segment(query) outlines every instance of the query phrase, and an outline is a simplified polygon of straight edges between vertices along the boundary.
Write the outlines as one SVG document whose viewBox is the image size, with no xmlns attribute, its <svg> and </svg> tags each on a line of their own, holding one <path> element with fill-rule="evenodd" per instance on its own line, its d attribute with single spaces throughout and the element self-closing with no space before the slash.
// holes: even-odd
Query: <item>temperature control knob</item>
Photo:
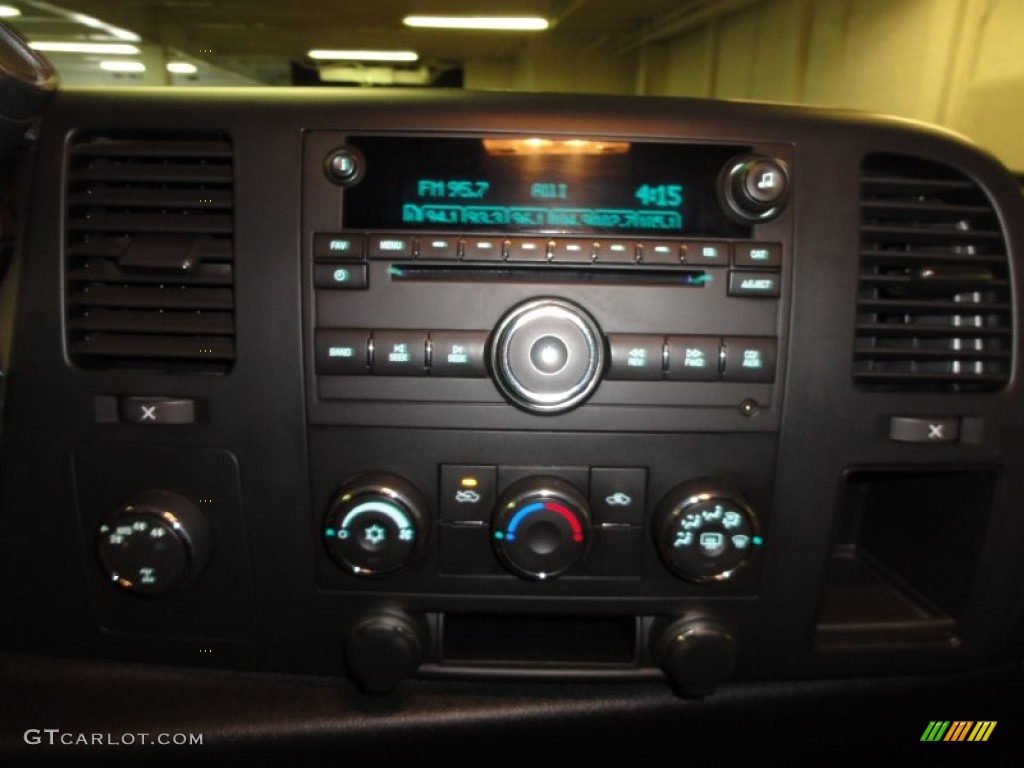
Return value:
<svg viewBox="0 0 1024 768">
<path fill-rule="evenodd" d="M 324 518 L 322 533 L 329 553 L 343 569 L 359 576 L 377 576 L 392 573 L 408 565 L 421 549 L 425 530 L 423 512 L 426 506 L 416 488 L 401 478 L 383 474 L 357 477 L 340 488 Z"/>
<path fill-rule="evenodd" d="M 582 559 L 590 543 L 591 533 L 590 515 L 586 499 L 572 484 L 557 478 L 540 476 L 524 479 L 510 486 L 499 499 L 492 522 L 492 542 L 497 557 L 508 570 L 523 578 L 541 580 L 557 577 Z"/>
<path fill-rule="evenodd" d="M 212 538 L 208 522 L 194 504 L 184 496 L 170 491 L 153 489 L 135 493 L 114 513 L 103 522 L 98 529 L 97 552 L 102 567 L 112 583 L 128 593 L 140 595 L 161 595 L 182 586 L 198 574 L 209 560 L 212 548 Z"/>
<path fill-rule="evenodd" d="M 756 517 L 741 493 L 729 483 L 715 479 L 694 480 L 680 485 L 664 496 L 656 510 L 653 531 L 657 548 L 665 564 L 679 576 L 694 582 L 718 581 L 729 578 L 763 542 L 757 531 Z"/>
</svg>

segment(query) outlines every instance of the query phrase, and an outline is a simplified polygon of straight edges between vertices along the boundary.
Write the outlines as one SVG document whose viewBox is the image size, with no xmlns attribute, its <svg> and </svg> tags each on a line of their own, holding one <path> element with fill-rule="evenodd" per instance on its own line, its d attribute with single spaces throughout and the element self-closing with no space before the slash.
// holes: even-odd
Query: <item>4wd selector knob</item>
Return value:
<svg viewBox="0 0 1024 768">
<path fill-rule="evenodd" d="M 212 538 L 209 524 L 204 516 L 188 498 L 167 490 L 151 489 L 135 493 L 98 528 L 97 551 L 102 568 L 112 583 L 128 593 L 148 596 L 164 594 L 183 586 L 200 572 L 209 560 L 212 549 Z"/>
<path fill-rule="evenodd" d="M 423 511 L 426 507 L 417 489 L 401 478 L 383 474 L 374 474 L 354 478 L 339 488 L 325 516 L 322 532 L 328 551 L 339 566 L 353 574 L 361 576 L 376 576 L 391 573 L 408 565 L 421 549 L 424 531 Z"/>
<path fill-rule="evenodd" d="M 571 409 L 587 398 L 599 384 L 605 361 L 604 341 L 600 328 L 590 315 L 580 307 L 566 300 L 554 298 L 542 298 L 526 302 L 516 307 L 501 320 L 493 336 L 491 357 L 495 381 L 504 394 L 513 402 L 527 410 L 542 413 L 556 413 Z"/>
<path fill-rule="evenodd" d="M 509 487 L 500 497 L 492 521 L 492 541 L 495 553 L 504 566 L 517 575 L 529 579 L 545 580 L 558 576 L 582 559 L 589 545 L 591 534 L 590 514 L 586 499 L 572 484 L 558 478 L 541 476 L 523 479 Z"/>
</svg>

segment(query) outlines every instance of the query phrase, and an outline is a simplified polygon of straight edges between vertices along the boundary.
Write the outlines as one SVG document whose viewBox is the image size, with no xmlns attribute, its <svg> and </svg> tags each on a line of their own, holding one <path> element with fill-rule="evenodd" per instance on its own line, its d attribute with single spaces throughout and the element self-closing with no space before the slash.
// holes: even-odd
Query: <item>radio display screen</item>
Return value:
<svg viewBox="0 0 1024 768">
<path fill-rule="evenodd" d="M 360 180 L 344 191 L 343 220 L 346 229 L 614 235 L 748 237 L 751 230 L 725 215 L 716 190 L 720 171 L 729 159 L 750 150 L 745 146 L 695 145 L 583 139 L 354 136 L 347 142 L 364 156 L 364 172 Z"/>
</svg>

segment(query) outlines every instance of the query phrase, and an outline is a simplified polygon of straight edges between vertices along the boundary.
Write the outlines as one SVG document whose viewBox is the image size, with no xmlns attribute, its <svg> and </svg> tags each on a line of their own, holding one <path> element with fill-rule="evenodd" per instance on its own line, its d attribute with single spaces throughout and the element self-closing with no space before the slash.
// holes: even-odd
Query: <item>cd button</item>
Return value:
<svg viewBox="0 0 1024 768">
<path fill-rule="evenodd" d="M 373 356 L 372 369 L 374 374 L 419 376 L 426 375 L 425 356 L 427 333 L 423 331 L 375 331 L 373 335 Z"/>
<path fill-rule="evenodd" d="M 721 379 L 728 381 L 768 382 L 773 381 L 775 377 L 776 353 L 776 340 L 772 338 L 728 337 L 722 340 L 725 348 L 725 364 Z"/>
<path fill-rule="evenodd" d="M 664 341 L 663 336 L 630 334 L 608 334 L 611 357 L 608 375 L 608 379 L 627 380 L 662 380 Z"/>
</svg>

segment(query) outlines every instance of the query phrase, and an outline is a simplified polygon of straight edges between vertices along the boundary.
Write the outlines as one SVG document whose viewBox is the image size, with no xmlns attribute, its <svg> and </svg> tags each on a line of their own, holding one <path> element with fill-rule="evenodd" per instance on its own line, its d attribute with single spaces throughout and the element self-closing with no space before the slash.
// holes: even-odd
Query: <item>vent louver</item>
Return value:
<svg viewBox="0 0 1024 768">
<path fill-rule="evenodd" d="M 853 377 L 861 387 L 897 390 L 958 392 L 1001 389 L 1007 384 L 1011 368 L 1013 344 L 1012 298 L 1006 245 L 997 216 L 985 193 L 971 180 L 947 166 L 915 158 L 880 154 L 867 157 L 862 167 L 859 284 Z"/>
<path fill-rule="evenodd" d="M 235 358 L 233 263 L 233 174 L 231 144 L 224 137 L 81 135 L 70 147 L 66 207 L 66 327 L 70 358 L 79 367 L 217 373 L 227 372 Z"/>
</svg>

